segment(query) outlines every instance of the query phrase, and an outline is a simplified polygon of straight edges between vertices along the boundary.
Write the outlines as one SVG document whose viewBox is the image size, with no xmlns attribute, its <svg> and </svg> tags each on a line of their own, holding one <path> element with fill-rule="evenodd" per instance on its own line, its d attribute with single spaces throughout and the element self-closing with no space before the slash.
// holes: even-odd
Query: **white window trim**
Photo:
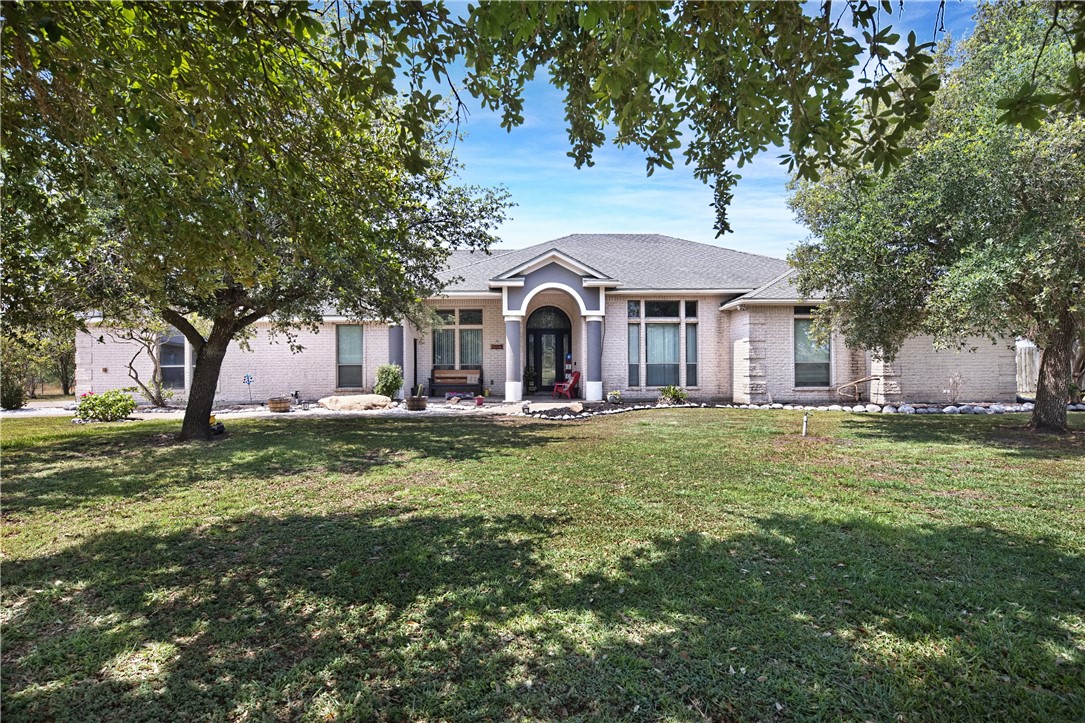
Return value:
<svg viewBox="0 0 1085 723">
<path fill-rule="evenodd" d="M 184 359 L 183 366 L 182 385 L 181 389 L 171 389 L 163 386 L 163 391 L 170 391 L 175 394 L 179 392 L 183 394 L 187 394 L 191 384 L 193 373 L 194 357 L 192 347 L 187 338 L 177 328 L 170 326 L 171 330 L 182 336 L 184 349 Z M 159 334 L 157 343 L 158 351 L 159 367 L 163 369 L 167 366 L 171 368 L 175 368 L 183 365 L 165 365 L 161 363 L 162 353 L 162 343 L 163 337 L 173 336 L 169 330 L 168 331 L 163 334 Z"/>
<path fill-rule="evenodd" d="M 699 325 L 701 309 L 700 299 L 670 298 L 657 299 L 653 298 L 643 298 L 636 300 L 640 307 L 640 318 L 629 318 L 627 308 L 626 317 L 627 326 L 639 326 L 639 373 L 641 384 L 637 386 L 629 385 L 628 339 L 626 339 L 626 388 L 631 390 L 650 391 L 662 389 L 659 385 L 651 386 L 647 385 L 647 353 L 646 324 L 677 324 L 679 328 L 679 387 L 691 390 L 701 390 L 703 379 L 701 361 L 702 340 L 699 328 L 697 334 L 698 353 L 697 368 L 698 385 L 687 386 L 686 325 Z M 678 301 L 680 315 L 676 317 L 646 317 L 646 301 Z M 698 317 L 686 317 L 686 301 L 698 301 Z"/>
<path fill-rule="evenodd" d="M 836 378 L 833 351 L 833 342 L 830 334 L 828 345 L 829 384 L 825 386 L 797 386 L 795 332 L 796 322 L 800 320 L 813 320 L 813 315 L 808 313 L 798 314 L 793 312 L 792 316 L 791 345 L 791 362 L 792 392 L 825 391 L 834 389 L 836 385 Z"/>
<path fill-rule="evenodd" d="M 348 322 L 348 324 L 335 324 L 335 390 L 353 390 L 366 389 L 366 325 L 355 322 Z M 340 364 L 339 349 L 339 331 L 340 327 L 358 327 L 358 331 L 361 335 L 361 364 L 356 365 L 352 364 Z M 355 366 L 361 367 L 361 384 L 358 386 L 343 386 L 340 382 L 340 367 L 353 367 Z"/>
<path fill-rule="evenodd" d="M 437 313 L 453 311 L 453 322 L 441 325 L 438 330 L 453 330 L 453 339 L 454 359 L 453 366 L 456 371 L 462 369 L 461 330 L 479 330 L 483 332 L 482 345 L 480 352 L 480 361 L 478 366 L 482 367 L 485 356 L 485 335 L 484 327 L 486 310 L 481 307 L 468 306 L 449 309 L 436 309 Z M 483 322 L 478 324 L 460 324 L 460 314 L 462 310 L 478 311 L 482 314 Z M 434 349 L 431 349 L 431 358 L 430 363 L 431 369 L 437 368 L 432 358 Z"/>
</svg>

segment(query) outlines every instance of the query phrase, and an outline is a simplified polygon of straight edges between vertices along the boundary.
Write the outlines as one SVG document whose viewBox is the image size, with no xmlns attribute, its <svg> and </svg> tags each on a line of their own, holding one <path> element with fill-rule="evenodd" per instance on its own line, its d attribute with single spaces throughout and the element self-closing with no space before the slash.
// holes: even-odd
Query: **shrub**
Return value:
<svg viewBox="0 0 1085 723">
<path fill-rule="evenodd" d="M 396 364 L 385 364 L 378 366 L 376 373 L 376 382 L 374 388 L 374 392 L 379 395 L 395 398 L 403 385 L 404 381 L 402 368 Z"/>
<path fill-rule="evenodd" d="M 22 408 L 25 404 L 25 391 L 22 380 L 15 375 L 8 373 L 4 373 L 0 375 L 0 407 L 11 410 Z"/>
<path fill-rule="evenodd" d="M 120 420 L 132 413 L 136 407 L 136 403 L 132 397 L 119 390 L 111 390 L 100 394 L 89 392 L 82 395 L 77 410 L 77 416 L 81 419 L 107 422 Z"/>
<path fill-rule="evenodd" d="M 660 389 L 659 403 L 666 404 L 680 404 L 685 402 L 688 398 L 688 393 L 680 387 L 674 386 L 665 386 Z"/>
</svg>

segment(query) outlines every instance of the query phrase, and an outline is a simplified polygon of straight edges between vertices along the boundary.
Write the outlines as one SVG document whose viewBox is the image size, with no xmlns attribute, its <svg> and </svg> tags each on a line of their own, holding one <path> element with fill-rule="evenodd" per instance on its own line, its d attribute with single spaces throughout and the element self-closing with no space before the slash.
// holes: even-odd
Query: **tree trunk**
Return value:
<svg viewBox="0 0 1085 723">
<path fill-rule="evenodd" d="M 1043 430 L 1064 433 L 1069 431 L 1066 406 L 1069 395 L 1072 350 L 1076 335 L 1076 331 L 1073 317 L 1069 310 L 1063 310 L 1055 327 L 1042 351 L 1034 410 L 1028 428 L 1036 430 Z"/>
<path fill-rule="evenodd" d="M 197 350 L 193 375 L 180 436 L 181 440 L 201 439 L 206 441 L 212 437 L 209 422 L 222 363 L 229 343 L 230 335 L 216 334 L 214 329 L 208 340 Z"/>
<path fill-rule="evenodd" d="M 55 365 L 61 388 L 63 395 L 68 396 L 73 393 L 74 379 L 74 351 L 61 353 L 57 359 Z"/>
</svg>

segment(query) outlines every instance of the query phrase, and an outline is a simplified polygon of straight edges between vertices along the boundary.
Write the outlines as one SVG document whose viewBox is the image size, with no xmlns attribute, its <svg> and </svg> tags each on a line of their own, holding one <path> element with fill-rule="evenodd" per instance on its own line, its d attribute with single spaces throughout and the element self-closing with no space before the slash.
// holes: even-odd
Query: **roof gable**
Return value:
<svg viewBox="0 0 1085 723">
<path fill-rule="evenodd" d="M 448 291 L 452 293 L 493 293 L 491 282 L 504 278 L 511 278 L 538 261 L 545 265 L 548 254 L 559 254 L 565 262 L 587 269 L 579 274 L 609 281 L 601 285 L 616 286 L 622 291 L 666 291 L 671 290 L 742 293 L 752 290 L 787 270 L 787 263 L 783 260 L 657 234 L 575 234 L 521 249 L 509 250 L 489 256 L 474 254 L 475 260 L 449 268 L 441 276 L 449 282 Z"/>
<path fill-rule="evenodd" d="M 612 280 L 608 276 L 573 257 L 555 248 L 550 249 L 499 274 L 491 280 L 496 282 L 515 279 L 531 273 L 552 263 L 563 267 L 581 276 L 599 280 Z"/>
<path fill-rule="evenodd" d="M 825 297 L 819 293 L 809 297 L 802 297 L 793 283 L 797 271 L 791 268 L 785 272 L 771 279 L 760 287 L 721 306 L 722 310 L 732 309 L 740 305 L 771 305 L 775 304 L 786 305 L 822 301 Z"/>
</svg>

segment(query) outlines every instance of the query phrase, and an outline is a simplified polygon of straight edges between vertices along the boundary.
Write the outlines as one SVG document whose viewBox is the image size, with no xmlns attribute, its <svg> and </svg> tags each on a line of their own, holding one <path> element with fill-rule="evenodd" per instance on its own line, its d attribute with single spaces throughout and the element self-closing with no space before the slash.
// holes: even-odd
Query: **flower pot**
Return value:
<svg viewBox="0 0 1085 723">
<path fill-rule="evenodd" d="M 607 395 L 607 402 L 613 404 L 621 404 L 621 395 Z"/>
<path fill-rule="evenodd" d="M 291 408 L 292 399 L 288 397 L 276 397 L 267 400 L 268 407 L 271 412 L 280 413 L 289 412 Z"/>
<path fill-rule="evenodd" d="M 422 411 L 426 409 L 428 397 L 423 396 L 419 397 L 415 396 L 409 396 L 405 398 L 406 409 L 409 411 Z"/>
</svg>

